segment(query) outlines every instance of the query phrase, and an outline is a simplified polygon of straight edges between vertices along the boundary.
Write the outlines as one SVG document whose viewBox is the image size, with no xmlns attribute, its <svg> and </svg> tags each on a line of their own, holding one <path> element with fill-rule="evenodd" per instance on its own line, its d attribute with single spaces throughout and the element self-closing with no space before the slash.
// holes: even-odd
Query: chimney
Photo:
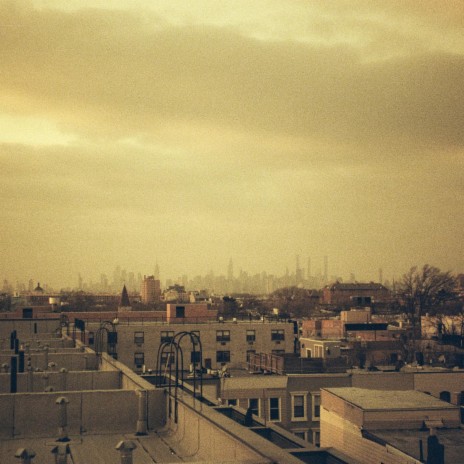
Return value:
<svg viewBox="0 0 464 464">
<path fill-rule="evenodd" d="M 51 450 L 52 455 L 53 454 L 54 454 L 55 460 L 55 464 L 67 464 L 67 456 L 71 453 L 70 448 L 68 444 L 60 444 L 56 446 Z"/>
<path fill-rule="evenodd" d="M 65 442 L 70 441 L 67 434 L 67 405 L 69 404 L 69 400 L 65 397 L 58 397 L 55 402 L 59 407 L 59 430 L 58 428 L 59 438 L 56 440 L 60 442 Z"/>
</svg>

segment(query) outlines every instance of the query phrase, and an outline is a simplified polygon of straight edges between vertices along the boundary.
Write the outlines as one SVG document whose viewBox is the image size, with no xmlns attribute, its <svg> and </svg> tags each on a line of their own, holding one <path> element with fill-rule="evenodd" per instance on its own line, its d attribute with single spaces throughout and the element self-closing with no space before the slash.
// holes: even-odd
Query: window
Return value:
<svg viewBox="0 0 464 464">
<path fill-rule="evenodd" d="M 230 351 L 217 351 L 216 354 L 216 362 L 219 363 L 225 363 L 230 362 Z"/>
<path fill-rule="evenodd" d="M 313 440 L 311 440 L 314 445 L 319 447 L 320 445 L 320 429 L 312 429 L 311 431 L 312 439 Z"/>
<path fill-rule="evenodd" d="M 272 421 L 280 421 L 280 398 L 269 398 L 269 419 Z"/>
<path fill-rule="evenodd" d="M 246 341 L 249 343 L 255 342 L 256 338 L 256 335 L 255 330 L 247 330 L 246 333 Z"/>
<path fill-rule="evenodd" d="M 220 330 L 216 331 L 216 340 L 219 342 L 223 342 L 230 341 L 230 331 L 228 330 Z"/>
<path fill-rule="evenodd" d="M 312 420 L 315 421 L 319 421 L 320 419 L 320 393 L 318 392 L 316 393 L 311 393 L 312 409 Z"/>
<path fill-rule="evenodd" d="M 193 352 L 192 350 L 191 355 L 191 363 L 197 364 L 200 363 L 201 357 L 200 359 L 200 354 L 202 354 L 198 351 Z"/>
<path fill-rule="evenodd" d="M 271 350 L 271 352 L 273 355 L 277 355 L 279 356 L 285 354 L 285 350 L 279 349 L 275 349 L 277 350 Z"/>
<path fill-rule="evenodd" d="M 138 331 L 134 332 L 134 343 L 138 345 L 140 345 L 144 343 L 144 332 L 142 331 Z"/>
<path fill-rule="evenodd" d="M 274 341 L 283 341 L 285 338 L 283 329 L 273 329 L 275 330 L 271 330 L 271 340 Z"/>
<path fill-rule="evenodd" d="M 304 440 L 306 440 L 306 432 L 304 431 L 293 431 L 294 435 Z"/>
<path fill-rule="evenodd" d="M 297 421 L 302 421 L 307 420 L 306 409 L 306 393 L 301 393 L 297 392 L 295 393 L 291 393 L 292 411 L 292 420 Z"/>
<path fill-rule="evenodd" d="M 228 405 L 231 406 L 236 406 L 237 404 L 237 399 L 229 399 L 227 402 Z"/>
<path fill-rule="evenodd" d="M 254 415 L 259 416 L 260 410 L 260 402 L 258 398 L 250 398 L 248 401 L 248 407 L 252 409 L 251 410 Z"/>
<path fill-rule="evenodd" d="M 323 358 L 324 356 L 324 354 L 323 345 L 314 345 L 313 350 L 314 348 L 314 357 L 317 358 Z"/>
<path fill-rule="evenodd" d="M 451 396 L 449 391 L 444 391 L 440 392 L 440 400 L 448 402 L 452 401 L 451 400 Z"/>
<path fill-rule="evenodd" d="M 136 368 L 140 369 L 143 367 L 144 363 L 144 353 L 142 352 L 135 352 L 134 355 L 134 363 L 136 367 Z"/>
<path fill-rule="evenodd" d="M 176 318 L 184 318 L 185 316 L 185 306 L 176 306 Z"/>
<path fill-rule="evenodd" d="M 167 342 L 168 344 L 174 337 L 174 331 L 161 331 L 161 343 Z"/>
<path fill-rule="evenodd" d="M 253 358 L 256 352 L 255 350 L 247 350 L 246 357 L 247 362 L 250 362 L 252 358 Z"/>
</svg>

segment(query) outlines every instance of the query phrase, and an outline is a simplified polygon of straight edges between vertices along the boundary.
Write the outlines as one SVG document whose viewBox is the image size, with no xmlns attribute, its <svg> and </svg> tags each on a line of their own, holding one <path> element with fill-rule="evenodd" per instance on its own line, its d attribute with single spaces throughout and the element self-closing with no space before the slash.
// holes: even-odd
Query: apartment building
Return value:
<svg viewBox="0 0 464 464">
<path fill-rule="evenodd" d="M 161 292 L 160 285 L 160 281 L 153 276 L 145 276 L 141 284 L 141 299 L 142 303 L 147 304 L 152 304 L 160 301 Z"/>
<path fill-rule="evenodd" d="M 219 369 L 226 365 L 231 368 L 245 368 L 249 357 L 253 354 L 261 352 L 278 354 L 293 353 L 295 348 L 295 328 L 293 322 L 259 321 L 213 321 L 202 323 L 178 323 L 138 322 L 134 320 L 128 320 L 115 326 L 117 337 L 116 351 L 118 360 L 137 372 L 156 369 L 159 350 L 162 344 L 170 342 L 176 335 L 182 332 L 191 332 L 201 341 L 202 367 L 209 369 Z M 195 361 L 192 353 L 200 351 L 200 344 L 196 344 L 194 348 L 190 337 L 184 337 L 181 343 L 184 370 L 187 370 L 193 362 L 199 363 L 198 354 Z M 161 356 L 162 366 L 173 364 L 175 360 L 175 354 L 166 350 Z M 86 328 L 90 341 L 101 326 L 96 323 L 88 322 Z"/>
</svg>

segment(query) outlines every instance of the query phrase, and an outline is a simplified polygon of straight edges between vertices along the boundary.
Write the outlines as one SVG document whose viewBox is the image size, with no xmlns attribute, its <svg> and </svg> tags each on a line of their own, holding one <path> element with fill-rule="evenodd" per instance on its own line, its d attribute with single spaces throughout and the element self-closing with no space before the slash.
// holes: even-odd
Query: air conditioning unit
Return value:
<svg viewBox="0 0 464 464">
<path fill-rule="evenodd" d="M 222 341 L 224 342 L 221 342 L 221 345 L 224 345 L 222 346 L 226 345 L 226 342 Z"/>
<path fill-rule="evenodd" d="M 281 342 L 280 341 L 276 341 L 276 344 L 280 344 Z"/>
</svg>

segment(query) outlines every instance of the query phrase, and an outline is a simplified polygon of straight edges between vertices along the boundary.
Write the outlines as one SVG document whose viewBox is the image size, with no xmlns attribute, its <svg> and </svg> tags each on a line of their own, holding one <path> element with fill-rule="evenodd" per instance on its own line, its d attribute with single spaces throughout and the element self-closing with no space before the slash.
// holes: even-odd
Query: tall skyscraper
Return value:
<svg viewBox="0 0 464 464">
<path fill-rule="evenodd" d="M 231 281 L 232 281 L 234 277 L 233 274 L 233 262 L 231 257 L 229 262 L 228 269 L 228 280 Z"/>
<path fill-rule="evenodd" d="M 160 286 L 160 281 L 153 276 L 145 276 L 142 282 L 141 291 L 141 297 L 142 303 L 147 304 L 152 304 L 159 301 L 161 293 Z"/>
</svg>

